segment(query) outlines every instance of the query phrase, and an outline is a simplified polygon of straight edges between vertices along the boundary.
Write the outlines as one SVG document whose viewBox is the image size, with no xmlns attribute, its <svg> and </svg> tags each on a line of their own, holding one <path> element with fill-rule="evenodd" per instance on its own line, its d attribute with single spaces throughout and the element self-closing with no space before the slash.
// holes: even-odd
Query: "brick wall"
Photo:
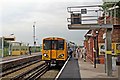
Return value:
<svg viewBox="0 0 120 80">
<path fill-rule="evenodd" d="M 120 25 L 120 18 L 112 17 L 112 18 L 109 16 L 107 16 L 106 19 L 106 24 L 111 24 Z M 104 17 L 99 17 L 98 20 L 98 24 L 104 24 Z"/>
<path fill-rule="evenodd" d="M 93 37 L 89 37 L 88 40 L 85 41 L 85 45 L 87 48 L 87 56 L 92 62 L 94 59 L 94 55 L 93 51 L 94 45 L 94 41 Z M 120 43 L 120 25 L 114 25 L 114 26 L 111 36 L 112 34 L 112 43 Z M 105 43 L 105 40 L 103 39 L 103 35 L 106 31 L 106 29 L 101 28 L 100 30 L 99 28 L 98 40 L 98 44 L 101 43 Z M 88 34 L 90 34 L 94 31 L 88 31 L 87 35 Z M 101 57 L 102 60 L 102 57 L 105 58 L 102 56 L 98 56 Z"/>
<path fill-rule="evenodd" d="M 98 39 L 98 43 L 104 43 L 105 42 L 103 38 L 103 35 L 106 31 L 107 30 L 102 28 L 99 30 Z"/>
<path fill-rule="evenodd" d="M 112 34 L 112 42 L 115 43 L 120 43 L 120 25 L 114 25 L 114 26 Z"/>
<path fill-rule="evenodd" d="M 111 36 L 112 36 L 112 43 L 119 43 L 120 41 L 120 25 L 114 25 L 114 28 L 113 28 Z M 103 35 L 106 31 L 107 30 L 102 28 L 99 30 L 98 39 L 98 43 L 105 43 L 104 38 L 103 40 Z"/>
</svg>

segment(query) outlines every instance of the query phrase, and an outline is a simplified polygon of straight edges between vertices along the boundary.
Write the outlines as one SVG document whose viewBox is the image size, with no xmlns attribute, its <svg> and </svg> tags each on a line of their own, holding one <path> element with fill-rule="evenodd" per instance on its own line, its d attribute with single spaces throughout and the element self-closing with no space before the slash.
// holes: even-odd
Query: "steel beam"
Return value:
<svg viewBox="0 0 120 80">
<path fill-rule="evenodd" d="M 102 5 L 88 5 L 84 6 L 77 6 L 67 7 L 70 8 L 78 8 L 89 7 L 102 7 Z"/>
<path fill-rule="evenodd" d="M 102 25 L 96 24 L 68 24 L 68 29 L 73 30 L 85 30 L 94 29 L 107 28 L 113 28 L 113 25 L 111 24 L 100 24 Z"/>
</svg>

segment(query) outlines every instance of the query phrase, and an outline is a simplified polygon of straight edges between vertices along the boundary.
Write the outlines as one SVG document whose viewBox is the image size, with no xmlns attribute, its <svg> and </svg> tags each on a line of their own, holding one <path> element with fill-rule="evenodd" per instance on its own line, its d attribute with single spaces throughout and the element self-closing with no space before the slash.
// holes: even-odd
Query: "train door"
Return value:
<svg viewBox="0 0 120 80">
<path fill-rule="evenodd" d="M 52 48 L 51 53 L 51 59 L 56 59 L 57 55 L 57 45 L 58 41 L 56 40 L 52 40 L 51 45 Z"/>
</svg>

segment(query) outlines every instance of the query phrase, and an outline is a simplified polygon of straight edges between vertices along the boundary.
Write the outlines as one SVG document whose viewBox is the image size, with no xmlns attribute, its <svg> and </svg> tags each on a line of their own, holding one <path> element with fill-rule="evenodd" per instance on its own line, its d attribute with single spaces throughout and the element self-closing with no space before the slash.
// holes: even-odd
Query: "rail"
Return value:
<svg viewBox="0 0 120 80">
<path fill-rule="evenodd" d="M 44 63 L 42 64 L 41 64 L 38 66 L 34 68 L 29 70 L 29 71 L 21 73 L 21 74 L 14 77 L 13 76 L 11 80 L 17 80 L 21 79 L 28 80 L 35 80 L 39 78 L 41 76 L 48 70 L 48 66 Z"/>
</svg>

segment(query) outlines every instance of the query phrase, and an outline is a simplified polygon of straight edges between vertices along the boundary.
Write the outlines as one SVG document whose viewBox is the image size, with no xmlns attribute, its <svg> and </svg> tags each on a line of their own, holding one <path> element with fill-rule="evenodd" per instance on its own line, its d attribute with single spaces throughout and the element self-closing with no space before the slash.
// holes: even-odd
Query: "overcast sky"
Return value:
<svg viewBox="0 0 120 80">
<path fill-rule="evenodd" d="M 69 13 L 67 11 L 67 7 L 72 6 L 88 5 L 97 4 L 102 4 L 102 0 L 89 0 L 89 3 L 88 0 L 0 0 L 0 36 L 7 36 L 11 34 L 12 33 L 16 36 L 16 40 L 19 41 L 27 42 L 28 43 L 33 44 L 33 26 L 34 20 L 36 23 L 36 36 L 37 42 L 41 43 L 43 38 L 53 36 L 62 37 L 68 40 L 76 42 L 76 43 L 81 45 L 84 39 L 84 36 L 86 32 L 86 30 L 69 30 L 67 24 L 68 26 L 67 18 L 69 17 Z M 2 29 L 2 34 L 1 32 Z"/>
</svg>

